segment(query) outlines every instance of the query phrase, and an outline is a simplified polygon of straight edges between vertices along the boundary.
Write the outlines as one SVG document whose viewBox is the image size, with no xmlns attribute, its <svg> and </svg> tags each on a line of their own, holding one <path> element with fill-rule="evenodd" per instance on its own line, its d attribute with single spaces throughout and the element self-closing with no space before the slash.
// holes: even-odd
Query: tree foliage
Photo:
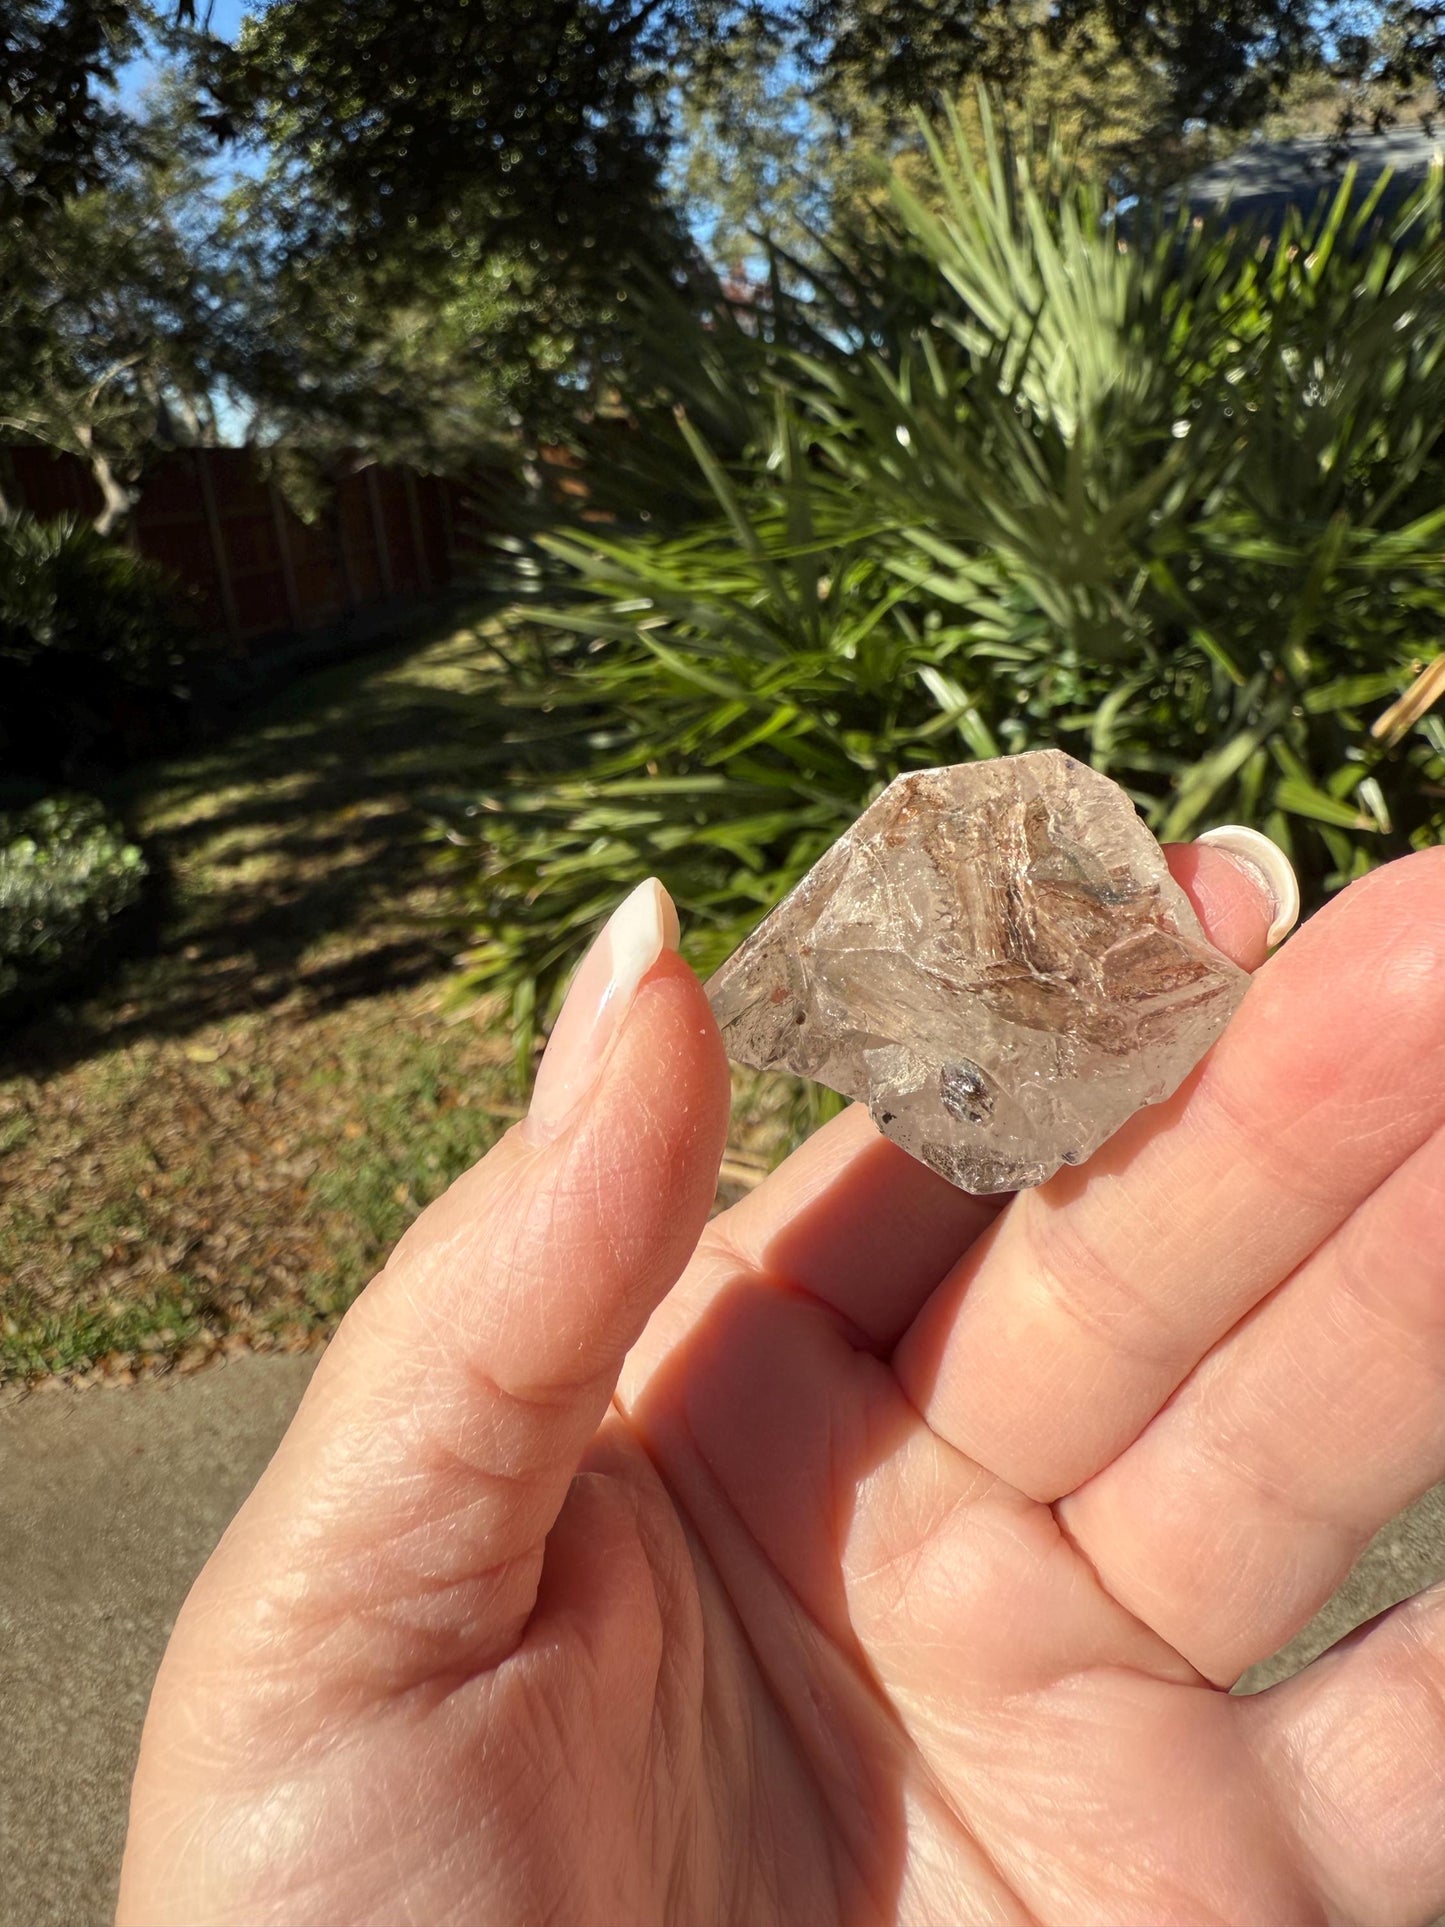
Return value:
<svg viewBox="0 0 1445 1927">
<path fill-rule="evenodd" d="M 527 307 L 528 267 L 467 242 L 402 262 L 387 255 L 372 259 L 339 245 L 322 252 L 290 251 L 283 240 L 289 209 L 283 179 L 270 173 L 236 184 L 224 205 L 223 246 L 242 293 L 235 384 L 245 396 L 245 437 L 260 446 L 304 446 L 318 459 L 371 457 L 440 467 L 479 459 L 512 434 L 530 399 L 526 390 L 536 367 L 555 373 L 569 348 L 565 336 L 557 344 Z"/>
<path fill-rule="evenodd" d="M 1051 49 L 1117 46 L 1125 62 L 1164 89 L 1168 122 L 1176 131 L 1196 121 L 1218 130 L 1255 127 L 1299 76 L 1324 71 L 1345 91 L 1365 79 L 1374 85 L 1373 113 L 1384 119 L 1400 102 L 1445 79 L 1445 4 L 1440 0 L 1047 0 L 1044 5 L 990 5 L 988 0 L 942 5 L 930 0 L 798 0 L 796 16 L 821 89 L 841 79 L 904 111 L 937 95 L 957 94 L 961 80 L 984 80 L 1007 95 L 1025 80 L 1038 55 L 1029 30 L 1042 25 Z"/>
<path fill-rule="evenodd" d="M 129 0 L 10 0 L 0 14 L 0 222 L 28 219 L 80 189 L 100 184 L 128 145 L 129 119 L 108 95 L 118 67 L 140 41 L 136 11 Z"/>
<path fill-rule="evenodd" d="M 473 218 L 486 220 L 488 243 L 544 256 L 618 247 L 659 214 L 658 181 L 664 130 L 657 75 L 670 35 L 670 17 L 645 0 L 548 0 L 522 9 L 494 0 L 458 5 L 449 0 L 276 0 L 252 18 L 216 81 L 224 96 L 247 112 L 272 153 L 297 156 L 311 170 L 311 239 L 325 242 L 331 217 L 317 202 L 322 195 L 365 245 Z"/>
<path fill-rule="evenodd" d="M 653 265 L 685 257 L 685 239 L 665 203 L 666 167 L 713 207 L 724 247 L 778 204 L 816 227 L 829 210 L 831 182 L 852 193 L 858 152 L 893 146 L 921 105 L 955 97 L 981 79 L 1037 116 L 1051 103 L 1081 118 L 1123 120 L 1130 137 L 1114 146 L 1138 159 L 1158 137 L 1173 142 L 1195 121 L 1223 129 L 1255 124 L 1295 73 L 1318 64 L 1345 32 L 1314 0 L 934 0 L 555 0 L 520 10 L 503 1 L 273 0 L 213 72 L 213 87 L 239 122 L 251 125 L 273 155 L 291 157 L 299 245 L 323 247 L 338 221 L 362 247 L 393 247 L 465 231 L 568 276 L 610 281 L 643 258 Z M 1109 108 L 1090 112 L 1086 95 L 1104 90 Z"/>
<path fill-rule="evenodd" d="M 147 454 L 158 444 L 215 439 L 215 401 L 228 383 L 244 381 L 256 339 L 249 308 L 252 288 L 223 244 L 221 210 L 183 104 L 172 97 L 159 99 L 137 124 L 137 140 L 101 183 L 34 210 L 29 222 L 0 224 L 0 435 L 72 453 L 87 463 L 106 503 L 100 526 L 112 528 L 127 510 Z"/>
<path fill-rule="evenodd" d="M 502 0 L 273 0 L 257 7 L 233 48 L 213 37 L 188 0 L 13 0 L 0 21 L 0 187 L 17 216 L 0 231 L 0 430 L 83 455 L 119 523 L 152 446 L 228 434 L 444 464 L 507 442 L 576 437 L 618 395 L 644 409 L 654 380 L 639 318 L 642 290 L 678 295 L 694 316 L 714 310 L 718 291 L 696 245 L 700 232 L 720 264 L 757 258 L 750 234 L 765 229 L 802 268 L 816 267 L 871 219 L 882 195 L 876 157 L 891 157 L 927 193 L 912 109 L 957 97 L 965 76 L 994 79 L 1010 133 L 1022 141 L 1048 122 L 1067 133 L 1076 167 L 1119 188 L 1147 186 L 1186 167 L 1195 120 L 1236 128 L 1308 83 L 1357 119 L 1396 112 L 1400 87 L 1435 72 L 1442 9 L 1391 2 L 1378 18 L 1351 0 L 1327 12 L 1298 0 L 961 0 L 548 0 L 522 9 Z M 183 63 L 184 83 L 137 111 L 114 93 L 117 66 L 142 42 Z"/>
<path fill-rule="evenodd" d="M 249 126 L 284 175 L 292 254 L 404 255 L 445 278 L 445 258 L 468 243 L 528 269 L 528 304 L 549 333 L 570 333 L 581 365 L 625 364 L 630 336 L 615 290 L 636 273 L 685 270 L 689 238 L 668 197 L 689 207 L 717 262 L 745 260 L 760 228 L 794 251 L 876 196 L 869 158 L 910 148 L 916 110 L 970 97 L 977 80 L 989 82 L 1021 127 L 1060 122 L 1074 133 L 1076 161 L 1137 192 L 1187 168 L 1198 129 L 1226 135 L 1258 124 L 1305 74 L 1329 74 L 1340 118 L 1357 111 L 1344 75 L 1372 62 L 1372 112 L 1380 118 L 1388 76 L 1420 75 L 1430 60 L 1432 8 L 1392 3 L 1369 20 L 1355 0 L 950 0 L 553 0 L 520 10 L 503 1 L 272 0 L 212 71 L 212 87 L 236 125 Z M 576 325 L 587 308 L 610 316 L 589 341 Z"/>
<path fill-rule="evenodd" d="M 852 234 L 868 227 L 888 199 L 888 173 L 894 169 L 927 198 L 937 185 L 916 115 L 899 126 L 891 107 L 836 77 L 820 99 L 794 65 L 760 57 L 757 66 L 690 95 L 684 111 L 686 136 L 675 171 L 676 189 L 706 225 L 710 253 L 736 270 L 758 261 L 761 236 L 800 263 L 816 261 L 831 246 L 849 247 Z M 984 65 L 1005 75 L 990 90 L 1000 127 L 1017 146 L 1043 158 L 1056 140 L 1079 175 L 1124 192 L 1144 191 L 1177 178 L 1190 165 L 1194 149 L 1176 120 L 1165 79 L 1156 68 L 1130 60 L 1107 26 L 1098 21 L 1056 36 L 1041 5 L 992 28 L 1010 40 L 1008 56 Z M 984 147 L 977 88 L 967 88 L 956 101 L 934 103 L 927 116 L 936 132 L 945 132 L 948 112 L 955 113 L 975 153 Z"/>
<path fill-rule="evenodd" d="M 576 334 L 608 319 L 599 304 L 554 304 L 539 318 L 531 298 L 540 273 L 530 259 L 500 254 L 465 234 L 446 247 L 373 255 L 340 243 L 320 255 L 286 246 L 293 207 L 284 170 L 244 171 L 227 178 L 195 113 L 195 99 L 172 80 L 132 114 L 134 135 L 101 182 L 34 209 L 29 220 L 0 226 L 0 440 L 38 443 L 84 460 L 102 496 L 101 530 L 117 529 L 136 497 L 147 462 L 161 448 L 234 439 L 306 449 L 314 469 L 365 456 L 443 466 L 475 461 L 545 411 L 547 382 L 568 382 L 567 402 L 575 403 Z"/>
<path fill-rule="evenodd" d="M 0 11 L 0 221 L 29 220 L 77 193 L 105 185 L 116 169 L 136 157 L 142 131 L 116 91 L 119 70 L 149 41 L 194 52 L 219 45 L 196 21 L 195 0 L 6 0 Z"/>
</svg>

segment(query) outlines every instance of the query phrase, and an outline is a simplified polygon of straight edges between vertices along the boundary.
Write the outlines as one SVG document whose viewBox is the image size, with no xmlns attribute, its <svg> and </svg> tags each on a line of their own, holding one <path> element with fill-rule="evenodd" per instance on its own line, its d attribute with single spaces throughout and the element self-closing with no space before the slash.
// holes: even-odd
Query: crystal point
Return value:
<svg viewBox="0 0 1445 1927">
<path fill-rule="evenodd" d="M 802 1074 L 866 1104 L 884 1133 L 967 1192 L 996 1193 L 1039 1184 L 1065 1164 L 1081 1164 L 1139 1108 L 1170 1097 L 1219 1035 L 1243 996 L 1248 976 L 1211 946 L 1153 837 L 1120 787 L 1060 751 L 1040 752 L 902 775 L 844 834 L 711 979 L 707 989 L 730 1055 L 741 1064 Z"/>
</svg>

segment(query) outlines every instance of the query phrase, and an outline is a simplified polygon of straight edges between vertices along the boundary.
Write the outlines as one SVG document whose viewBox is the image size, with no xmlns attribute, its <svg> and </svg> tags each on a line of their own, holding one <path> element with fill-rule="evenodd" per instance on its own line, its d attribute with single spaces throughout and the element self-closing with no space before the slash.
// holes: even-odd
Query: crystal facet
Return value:
<svg viewBox="0 0 1445 1927">
<path fill-rule="evenodd" d="M 712 978 L 707 988 L 731 1057 L 748 1066 L 797 1072 L 865 1103 L 883 1132 L 964 1190 L 985 1195 L 1039 1184 L 1065 1164 L 1081 1164 L 1138 1109 L 1171 1096 L 1222 1031 L 1247 988 L 1248 976 L 1212 947 L 1150 832 L 1121 788 L 1062 752 L 1044 751 L 902 776 L 860 817 Z"/>
</svg>

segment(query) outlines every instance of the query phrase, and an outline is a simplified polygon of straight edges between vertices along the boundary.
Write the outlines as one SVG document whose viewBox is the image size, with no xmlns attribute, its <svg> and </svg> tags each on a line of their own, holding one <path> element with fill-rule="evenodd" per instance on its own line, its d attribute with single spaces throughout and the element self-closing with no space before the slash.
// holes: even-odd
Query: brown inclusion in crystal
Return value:
<svg viewBox="0 0 1445 1927">
<path fill-rule="evenodd" d="M 743 1065 L 796 1072 L 866 1103 L 884 1133 L 962 1188 L 982 1195 L 1039 1184 L 1064 1164 L 1082 1163 L 1137 1110 L 1171 1095 L 1220 1034 L 1245 992 L 1248 976 L 1211 947 L 1150 832 L 1121 788 L 1060 751 L 1044 751 L 902 776 L 868 809 L 712 978 L 707 989 L 731 1056 Z"/>
</svg>

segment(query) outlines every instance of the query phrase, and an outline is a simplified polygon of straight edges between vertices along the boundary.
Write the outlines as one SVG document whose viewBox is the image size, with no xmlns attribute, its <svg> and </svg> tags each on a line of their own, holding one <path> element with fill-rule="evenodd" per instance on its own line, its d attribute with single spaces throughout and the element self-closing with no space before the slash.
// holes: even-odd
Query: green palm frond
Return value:
<svg viewBox="0 0 1445 1927">
<path fill-rule="evenodd" d="M 656 871 L 679 898 L 693 961 L 712 968 L 895 774 L 928 764 L 1057 744 L 1110 771 L 1161 833 L 1186 837 L 1219 820 L 1254 822 L 1288 843 L 1312 901 L 1383 858 L 1438 838 L 1445 821 L 1445 724 L 1430 710 L 1377 741 L 1370 723 L 1438 652 L 1445 619 L 1445 260 L 1438 180 L 1390 217 L 1358 182 L 1266 244 L 1181 217 L 1139 217 L 1126 244 L 1097 194 L 992 145 L 978 164 L 957 130 L 924 189 L 897 187 L 871 235 L 818 253 L 805 279 L 780 255 L 753 314 L 714 319 L 688 337 L 670 313 L 663 367 L 671 403 L 594 473 L 611 521 L 579 520 L 544 541 L 558 592 L 545 620 L 554 641 L 515 682 L 510 701 L 546 720 L 516 781 L 455 811 L 443 829 L 470 947 L 466 982 L 511 988 L 523 1028 L 547 1019 L 580 946 L 628 883 Z"/>
</svg>

